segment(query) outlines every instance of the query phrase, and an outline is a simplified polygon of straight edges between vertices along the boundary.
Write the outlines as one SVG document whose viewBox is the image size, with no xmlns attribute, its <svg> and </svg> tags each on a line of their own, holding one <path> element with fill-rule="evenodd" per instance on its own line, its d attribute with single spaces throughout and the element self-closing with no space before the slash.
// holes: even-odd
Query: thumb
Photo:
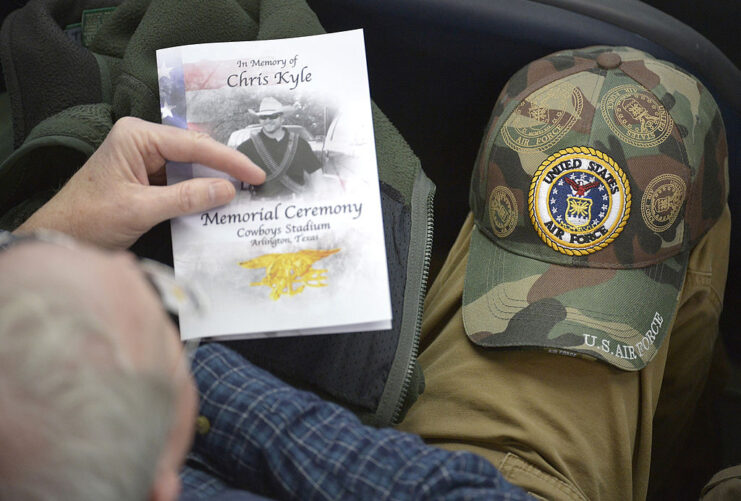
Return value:
<svg viewBox="0 0 741 501">
<path fill-rule="evenodd" d="M 146 187 L 146 209 L 144 213 L 153 225 L 168 219 L 204 211 L 223 205 L 231 201 L 236 193 L 234 185 L 226 179 L 204 178 L 195 178 L 168 186 L 152 186 Z"/>
</svg>

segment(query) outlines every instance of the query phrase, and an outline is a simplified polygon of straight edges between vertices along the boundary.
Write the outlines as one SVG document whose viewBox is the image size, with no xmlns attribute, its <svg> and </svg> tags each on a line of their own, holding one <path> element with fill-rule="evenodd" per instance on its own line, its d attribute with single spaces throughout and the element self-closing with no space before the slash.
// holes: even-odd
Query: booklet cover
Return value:
<svg viewBox="0 0 741 501">
<path fill-rule="evenodd" d="M 205 132 L 219 141 L 241 151 L 267 172 L 265 184 L 253 187 L 232 179 L 238 194 L 229 205 L 172 221 L 172 236 L 176 277 L 197 284 L 209 301 L 206 314 L 180 311 L 180 330 L 183 339 L 226 336 L 259 337 L 388 329 L 392 324 L 379 189 L 365 55 L 362 30 L 290 39 L 193 45 L 157 50 L 162 123 Z M 166 168 L 169 185 L 194 177 L 230 177 L 199 164 L 169 163 Z"/>
</svg>

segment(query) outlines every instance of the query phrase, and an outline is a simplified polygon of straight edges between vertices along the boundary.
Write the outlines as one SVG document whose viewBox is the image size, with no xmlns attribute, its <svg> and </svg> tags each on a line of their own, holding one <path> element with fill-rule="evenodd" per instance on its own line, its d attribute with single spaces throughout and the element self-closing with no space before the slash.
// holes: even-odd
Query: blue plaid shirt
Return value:
<svg viewBox="0 0 741 501">
<path fill-rule="evenodd" d="M 253 499 L 239 496 L 235 489 L 243 489 L 281 499 L 394 499 L 398 500 L 449 499 L 523 500 L 529 498 L 521 489 L 508 483 L 489 462 L 469 452 L 452 452 L 426 445 L 419 437 L 390 429 L 377 429 L 363 425 L 352 413 L 313 394 L 295 389 L 253 365 L 223 345 L 211 343 L 201 346 L 196 353 L 192 369 L 199 388 L 201 424 L 187 467 L 182 474 L 184 498 Z"/>
</svg>

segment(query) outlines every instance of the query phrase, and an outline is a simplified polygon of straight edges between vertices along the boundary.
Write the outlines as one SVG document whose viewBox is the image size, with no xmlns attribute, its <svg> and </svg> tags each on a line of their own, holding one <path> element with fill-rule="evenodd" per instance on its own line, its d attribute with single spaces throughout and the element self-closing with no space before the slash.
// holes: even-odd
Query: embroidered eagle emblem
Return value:
<svg viewBox="0 0 741 501">
<path fill-rule="evenodd" d="M 553 250 L 571 256 L 582 256 L 601 250 L 613 242 L 625 226 L 630 213 L 631 194 L 628 178 L 617 163 L 605 153 L 590 147 L 573 146 L 554 153 L 541 163 L 533 175 L 528 196 L 528 207 L 531 221 L 538 236 Z"/>
<path fill-rule="evenodd" d="M 597 180 L 586 184 L 579 184 L 575 181 L 567 176 L 564 176 L 564 181 L 571 186 L 574 191 L 574 195 L 578 197 L 584 197 L 590 189 L 597 187 L 601 184 Z"/>
</svg>

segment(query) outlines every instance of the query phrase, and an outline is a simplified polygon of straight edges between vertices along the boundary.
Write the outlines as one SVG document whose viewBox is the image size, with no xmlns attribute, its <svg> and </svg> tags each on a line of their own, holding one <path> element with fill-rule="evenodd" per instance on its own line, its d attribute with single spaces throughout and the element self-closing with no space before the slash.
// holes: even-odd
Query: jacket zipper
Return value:
<svg viewBox="0 0 741 501">
<path fill-rule="evenodd" d="M 431 181 L 427 180 L 430 186 L 425 200 L 426 222 L 426 230 L 423 257 L 423 264 L 420 282 L 418 286 L 419 293 L 412 345 L 410 355 L 408 358 L 404 377 L 396 405 L 391 418 L 391 423 L 396 426 L 400 421 L 401 415 L 411 382 L 413 378 L 415 364 L 418 355 L 424 305 L 426 294 L 433 239 L 434 220 L 433 203 L 435 192 L 435 187 Z"/>
</svg>

